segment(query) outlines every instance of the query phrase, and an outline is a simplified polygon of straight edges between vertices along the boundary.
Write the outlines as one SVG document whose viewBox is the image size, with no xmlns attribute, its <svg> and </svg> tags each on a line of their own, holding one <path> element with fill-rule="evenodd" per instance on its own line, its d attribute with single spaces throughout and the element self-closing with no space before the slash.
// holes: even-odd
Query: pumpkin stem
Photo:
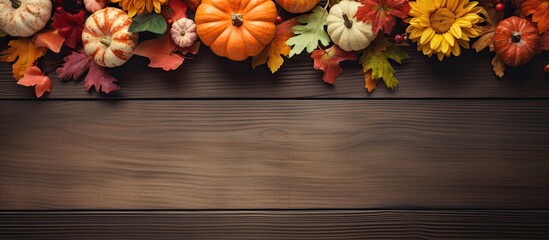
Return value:
<svg viewBox="0 0 549 240">
<path fill-rule="evenodd" d="M 353 25 L 353 21 L 351 21 L 346 13 L 344 13 L 346 12 L 342 13 L 342 16 L 344 20 L 344 24 L 347 28 L 351 28 Z"/>
<path fill-rule="evenodd" d="M 102 44 L 108 47 L 112 44 L 112 41 L 110 39 L 106 38 L 101 38 L 100 41 Z"/>
<path fill-rule="evenodd" d="M 11 3 L 13 8 L 16 9 L 18 9 L 21 5 L 21 1 L 19 0 L 10 0 Z"/>
<path fill-rule="evenodd" d="M 511 41 L 515 43 L 519 43 L 521 40 L 521 34 L 517 32 L 512 31 L 514 32 L 512 32 Z"/>
<path fill-rule="evenodd" d="M 242 14 L 237 14 L 233 13 L 232 16 L 232 24 L 235 26 L 241 26 L 243 23 L 243 18 Z"/>
</svg>

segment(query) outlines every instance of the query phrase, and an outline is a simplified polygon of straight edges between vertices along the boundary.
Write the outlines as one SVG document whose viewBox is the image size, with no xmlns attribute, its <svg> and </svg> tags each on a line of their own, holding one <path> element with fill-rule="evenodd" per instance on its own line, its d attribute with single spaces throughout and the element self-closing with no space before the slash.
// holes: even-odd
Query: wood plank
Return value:
<svg viewBox="0 0 549 240">
<path fill-rule="evenodd" d="M 548 75 L 542 71 L 547 57 L 540 55 L 532 62 L 526 66 L 509 69 L 505 78 L 499 80 L 491 70 L 491 53 L 475 54 L 472 50 L 464 52 L 462 57 L 445 59 L 442 63 L 424 56 L 413 48 L 407 49 L 412 58 L 396 68 L 401 84 L 400 88 L 393 92 L 381 87 L 372 94 L 368 94 L 364 88 L 364 78 L 359 73 L 360 67 L 355 63 L 344 63 L 344 73 L 334 87 L 322 82 L 322 73 L 313 69 L 312 59 L 304 55 L 288 61 L 277 74 L 272 75 L 264 66 L 252 71 L 250 61 L 234 62 L 216 56 L 205 46 L 194 60 L 186 62 L 180 70 L 169 72 L 147 68 L 148 61 L 140 57 L 135 57 L 123 67 L 112 70 L 113 75 L 117 77 L 122 89 L 118 92 L 108 95 L 86 92 L 82 82 L 64 82 L 55 78 L 55 74 L 49 74 L 54 80 L 54 88 L 49 98 L 58 99 L 86 99 L 99 97 L 113 99 L 131 98 L 136 99 L 150 99 L 169 98 L 182 99 L 205 98 L 547 98 L 549 91 Z M 12 78 L 10 64 L 0 63 L 0 99 L 35 99 L 33 89 L 17 85 Z M 43 65 L 51 66 L 62 61 L 59 57 L 48 56 Z"/>
<path fill-rule="evenodd" d="M 271 101 L 0 101 L 0 209 L 170 209 L 361 208 L 438 208 L 543 209 L 549 206 L 549 101 L 510 101 L 334 100 L 278 100 Z"/>
<path fill-rule="evenodd" d="M 185 239 L 499 239 L 549 239 L 549 211 L 459 211 L 445 210 L 443 211 L 221 211 L 208 211 L 186 212 L 182 211 L 154 212 L 8 212 L 0 213 L 0 238 L 13 239 Z"/>
</svg>

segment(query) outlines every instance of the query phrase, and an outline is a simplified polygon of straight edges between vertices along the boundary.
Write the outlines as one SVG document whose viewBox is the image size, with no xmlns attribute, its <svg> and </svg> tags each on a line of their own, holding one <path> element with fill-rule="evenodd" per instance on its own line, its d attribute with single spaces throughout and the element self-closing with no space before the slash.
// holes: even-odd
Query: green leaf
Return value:
<svg viewBox="0 0 549 240">
<path fill-rule="evenodd" d="M 134 18 L 132 23 L 129 28 L 129 31 L 133 33 L 142 32 L 146 32 L 146 31 L 157 34 L 161 35 L 166 33 L 167 29 L 167 24 L 163 16 L 159 14 L 153 13 L 143 14 L 139 15 Z"/>
<path fill-rule="evenodd" d="M 306 49 L 307 53 L 311 53 L 319 47 L 319 42 L 324 46 L 328 46 L 331 41 L 328 35 L 325 30 L 326 22 L 328 14 L 324 8 L 318 6 L 313 9 L 311 14 L 302 15 L 298 17 L 298 22 L 306 25 L 297 25 L 292 28 L 292 30 L 296 36 L 292 37 L 287 41 L 287 45 L 293 46 L 289 56 L 290 58 L 301 53 Z"/>
<path fill-rule="evenodd" d="M 377 80 L 383 79 L 386 86 L 390 89 L 395 89 L 399 83 L 394 75 L 395 71 L 388 60 L 390 59 L 400 64 L 405 59 L 409 58 L 408 54 L 394 44 L 389 42 L 386 38 L 378 38 L 364 51 L 360 61 L 363 67 L 364 72 L 372 71 L 372 79 Z"/>
</svg>

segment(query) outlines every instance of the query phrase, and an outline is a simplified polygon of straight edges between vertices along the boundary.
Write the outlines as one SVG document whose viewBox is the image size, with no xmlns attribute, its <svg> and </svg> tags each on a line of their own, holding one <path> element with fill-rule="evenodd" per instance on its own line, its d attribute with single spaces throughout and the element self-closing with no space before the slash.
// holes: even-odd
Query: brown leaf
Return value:
<svg viewBox="0 0 549 240">
<path fill-rule="evenodd" d="M 494 51 L 494 46 L 493 41 L 495 33 L 493 32 L 489 32 L 491 33 L 487 33 L 482 36 L 473 43 L 472 46 L 476 51 L 477 53 L 481 51 L 487 47 L 489 47 L 490 52 Z"/>
<path fill-rule="evenodd" d="M 372 77 L 372 70 L 370 70 L 364 73 L 365 79 L 365 87 L 369 93 L 371 93 L 377 88 L 377 84 Z"/>
<path fill-rule="evenodd" d="M 495 73 L 498 77 L 502 77 L 504 76 L 504 72 L 506 67 L 505 63 L 503 63 L 497 54 L 496 54 L 492 61 L 493 69 Z"/>
</svg>

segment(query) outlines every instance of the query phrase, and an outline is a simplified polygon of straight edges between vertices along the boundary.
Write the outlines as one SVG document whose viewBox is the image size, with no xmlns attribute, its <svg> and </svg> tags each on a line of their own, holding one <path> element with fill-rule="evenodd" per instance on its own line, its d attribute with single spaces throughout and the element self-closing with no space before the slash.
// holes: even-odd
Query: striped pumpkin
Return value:
<svg viewBox="0 0 549 240">
<path fill-rule="evenodd" d="M 494 40 L 494 45 L 495 51 L 504 63 L 510 66 L 520 66 L 529 62 L 535 55 L 539 49 L 540 38 L 537 30 L 528 20 L 514 16 L 500 22 L 495 31 Z"/>
<path fill-rule="evenodd" d="M 137 47 L 138 39 L 138 34 L 133 34 L 128 31 L 132 20 L 124 11 L 116 8 L 110 7 L 97 11 L 89 17 L 86 21 L 82 37 L 84 49 L 87 55 L 91 57 L 96 64 L 105 67 L 115 67 L 123 65 L 133 54 L 134 49 Z"/>
<path fill-rule="evenodd" d="M 29 37 L 43 29 L 51 17 L 52 3 L 50 0 L 0 0 L 0 29 L 11 36 L 18 37 Z"/>
</svg>

